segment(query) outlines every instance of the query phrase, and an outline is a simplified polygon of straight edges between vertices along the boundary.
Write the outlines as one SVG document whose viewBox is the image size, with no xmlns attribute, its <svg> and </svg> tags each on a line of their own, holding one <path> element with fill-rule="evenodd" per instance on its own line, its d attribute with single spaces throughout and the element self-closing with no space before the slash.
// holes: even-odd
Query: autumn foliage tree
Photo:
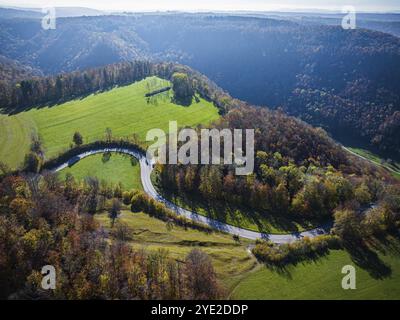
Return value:
<svg viewBox="0 0 400 320">
<path fill-rule="evenodd" d="M 191 102 L 194 95 L 194 90 L 190 79 L 187 74 L 178 72 L 177 72 L 172 75 L 172 86 L 174 93 L 174 100 L 178 103 L 184 105 L 190 105 Z"/>
<path fill-rule="evenodd" d="M 185 272 L 187 276 L 187 281 L 189 289 L 190 295 L 189 299 L 208 299 L 206 298 L 217 299 L 221 294 L 220 288 L 218 285 L 215 272 L 210 258 L 209 256 L 200 250 L 194 248 L 187 256 L 185 262 Z"/>
<path fill-rule="evenodd" d="M 0 299 L 25 299 L 190 299 L 194 298 L 211 299 L 220 298 L 221 294 L 214 270 L 208 256 L 203 253 L 189 254 L 184 263 L 171 258 L 165 250 L 150 252 L 134 249 L 125 241 L 129 239 L 129 228 L 117 225 L 107 237 L 101 230 L 92 215 L 88 214 L 85 195 L 92 193 L 95 189 L 79 190 L 81 197 L 67 197 L 76 186 L 69 178 L 70 190 L 66 191 L 60 183 L 55 184 L 51 176 L 45 178 L 34 176 L 24 177 L 11 175 L 0 179 Z M 41 283 L 43 276 L 40 271 L 44 265 L 51 265 L 55 267 L 57 275 L 56 290 L 42 290 Z M 119 204 L 113 206 L 113 214 L 118 212 Z"/>
</svg>

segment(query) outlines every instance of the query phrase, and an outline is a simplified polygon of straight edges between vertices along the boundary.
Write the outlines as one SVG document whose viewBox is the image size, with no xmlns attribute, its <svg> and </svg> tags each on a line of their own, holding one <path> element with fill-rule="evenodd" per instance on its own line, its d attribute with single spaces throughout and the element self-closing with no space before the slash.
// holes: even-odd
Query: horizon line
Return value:
<svg viewBox="0 0 400 320">
<path fill-rule="evenodd" d="M 146 9 L 140 10 L 120 9 L 114 10 L 93 8 L 93 7 L 67 5 L 65 6 L 56 6 L 53 8 L 67 8 L 88 9 L 106 13 L 169 13 L 173 12 L 184 13 L 328 13 L 332 14 L 343 13 L 340 9 L 317 7 L 310 8 L 306 7 L 300 8 L 289 8 L 263 9 L 258 10 L 254 9 L 244 10 L 246 9 L 174 9 Z M 19 10 L 40 10 L 49 6 L 44 7 L 32 6 L 16 6 L 4 4 L 0 2 L 0 8 Z M 358 13 L 374 13 L 381 14 L 400 13 L 400 8 L 396 9 L 369 10 L 367 9 L 362 10 L 358 10 Z"/>
</svg>

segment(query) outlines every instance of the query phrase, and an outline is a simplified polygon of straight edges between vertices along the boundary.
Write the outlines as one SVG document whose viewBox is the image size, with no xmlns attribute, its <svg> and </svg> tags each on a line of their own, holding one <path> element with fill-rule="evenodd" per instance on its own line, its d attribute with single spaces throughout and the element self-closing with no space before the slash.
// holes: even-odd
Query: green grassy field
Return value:
<svg viewBox="0 0 400 320">
<path fill-rule="evenodd" d="M 329 255 L 314 262 L 309 262 L 288 267 L 280 272 L 271 270 L 256 262 L 255 258 L 248 252 L 248 245 L 252 242 L 241 239 L 241 243 L 235 242 L 231 236 L 219 233 L 208 234 L 190 229 L 185 229 L 175 226 L 170 231 L 164 222 L 142 213 L 132 213 L 126 209 L 117 220 L 128 225 L 132 233 L 132 240 L 128 242 L 135 248 L 145 248 L 149 250 L 167 249 L 171 257 L 181 261 L 192 248 L 198 248 L 206 252 L 211 257 L 218 276 L 227 290 L 227 298 L 234 299 L 400 299 L 400 256 L 394 254 L 380 255 L 381 260 L 391 268 L 391 276 L 379 280 L 375 279 L 366 271 L 356 266 L 356 276 L 357 290 L 342 290 L 341 281 L 344 276 L 341 272 L 343 265 L 354 265 L 349 254 L 341 250 L 332 250 Z M 110 221 L 106 213 L 96 215 L 96 220 L 104 227 L 110 231 Z"/>
<path fill-rule="evenodd" d="M 36 125 L 31 117 L 30 117 L 25 114 L 20 114 L 12 116 L 7 116 L 0 113 L 0 161 L 2 161 L 9 165 L 10 167 L 15 168 L 23 161 L 24 154 L 29 148 L 31 140 L 31 136 L 35 134 L 37 130 Z"/>
<path fill-rule="evenodd" d="M 171 91 L 146 99 L 145 94 L 156 89 L 170 85 L 168 81 L 153 77 L 146 79 L 128 86 L 116 88 L 106 92 L 91 95 L 82 99 L 78 99 L 51 107 L 35 108 L 25 112 L 10 116 L 0 114 L 0 160 L 15 168 L 21 164 L 29 146 L 32 133 L 37 132 L 43 141 L 47 157 L 51 157 L 69 148 L 74 132 L 78 131 L 84 136 L 84 144 L 104 137 L 104 132 L 107 127 L 111 128 L 114 137 L 124 137 L 136 133 L 143 141 L 148 130 L 158 128 L 168 131 L 169 121 L 177 121 L 179 126 L 195 126 L 199 124 L 207 124 L 219 117 L 217 108 L 213 104 L 202 99 L 197 102 L 193 99 L 192 105 L 185 107 L 171 103 Z"/>
<path fill-rule="evenodd" d="M 391 276 L 380 280 L 375 279 L 366 271 L 356 267 L 356 290 L 343 290 L 341 286 L 341 281 L 344 276 L 341 272 L 343 266 L 348 265 L 354 265 L 348 253 L 344 251 L 332 251 L 329 255 L 316 261 L 315 263 L 306 263 L 295 266 L 289 267 L 286 271 L 281 273 L 270 270 L 263 266 L 259 266 L 256 271 L 248 273 L 231 293 L 231 299 L 344 299 L 348 300 L 353 299 L 359 299 L 363 300 L 372 299 L 400 299 L 400 257 L 392 255 L 380 256 L 381 260 L 393 270 Z"/>
<path fill-rule="evenodd" d="M 220 233 L 215 233 L 209 234 L 191 229 L 184 229 L 175 225 L 172 230 L 168 230 L 166 223 L 142 213 L 132 213 L 129 211 L 123 211 L 117 220 L 127 224 L 132 231 L 133 239 L 130 243 L 134 248 L 145 248 L 148 250 L 157 250 L 161 248 L 167 249 L 171 257 L 175 259 L 181 260 L 194 248 L 198 248 L 209 254 L 218 275 L 229 292 L 236 285 L 243 275 L 255 268 L 257 263 L 254 257 L 250 255 L 247 249 L 248 241 L 242 239 L 241 243 L 234 241 L 232 236 Z M 96 219 L 106 228 L 110 229 L 110 220 L 106 214 L 96 215 Z"/>
<path fill-rule="evenodd" d="M 71 167 L 65 169 L 60 172 L 60 178 L 64 180 L 67 173 L 71 173 L 76 179 L 81 181 L 86 177 L 96 177 L 100 180 L 104 180 L 110 185 L 114 186 L 119 183 L 123 185 L 123 190 L 128 190 L 135 189 L 142 190 L 140 174 L 140 166 L 138 161 L 132 160 L 133 158 L 128 155 L 126 155 L 111 153 L 111 157 L 107 160 L 102 154 L 97 154 L 83 159 Z"/>
<path fill-rule="evenodd" d="M 395 161 L 392 161 L 392 163 L 389 163 L 375 154 L 370 151 L 358 148 L 351 148 L 349 147 L 348 149 L 353 152 L 371 161 L 377 165 L 383 167 L 387 169 L 391 172 L 394 177 L 399 178 L 400 178 L 400 163 Z"/>
</svg>

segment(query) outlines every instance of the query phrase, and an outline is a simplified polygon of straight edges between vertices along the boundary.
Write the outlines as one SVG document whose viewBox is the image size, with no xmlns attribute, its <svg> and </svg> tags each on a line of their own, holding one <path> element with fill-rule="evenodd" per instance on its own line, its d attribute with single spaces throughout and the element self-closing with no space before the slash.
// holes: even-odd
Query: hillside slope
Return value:
<svg viewBox="0 0 400 320">
<path fill-rule="evenodd" d="M 206 14 L 134 14 L 136 15 L 66 18 L 57 19 L 57 30 L 44 31 L 36 19 L 0 19 L 0 54 L 33 66 L 48 74 L 65 72 L 143 57 L 174 61 L 189 65 L 203 73 L 234 96 L 257 105 L 266 105 L 273 108 L 281 106 L 290 114 L 297 116 L 314 125 L 323 127 L 345 142 L 345 138 L 353 137 L 357 144 L 363 143 L 375 148 L 388 157 L 400 156 L 400 141 L 396 138 L 400 131 L 400 74 L 400 39 L 387 34 L 363 29 L 349 31 L 343 30 L 338 26 L 326 26 L 324 22 L 302 23 L 268 18 Z"/>
<path fill-rule="evenodd" d="M 167 132 L 170 119 L 176 121 L 181 126 L 195 126 L 199 124 L 207 124 L 218 118 L 218 109 L 211 103 L 201 98 L 187 107 L 171 103 L 171 93 L 167 92 L 152 99 L 146 99 L 145 94 L 150 90 L 166 86 L 169 82 L 156 77 L 149 77 L 143 80 L 130 85 L 117 88 L 101 93 L 90 95 L 82 99 L 72 100 L 61 104 L 43 108 L 33 108 L 26 112 L 21 112 L 9 116 L 0 113 L 0 160 L 6 163 L 13 168 L 19 167 L 23 163 L 24 155 L 28 152 L 32 134 L 37 134 L 42 140 L 48 158 L 68 149 L 71 145 L 74 132 L 79 131 L 83 136 L 85 144 L 104 138 L 106 128 L 110 128 L 114 137 L 131 137 L 135 135 L 144 142 L 147 131 L 154 128 L 161 128 Z"/>
<path fill-rule="evenodd" d="M 36 76 L 42 75 L 42 73 L 37 69 L 24 65 L 20 64 L 18 61 L 12 60 L 0 55 L 0 82 L 4 82 L 7 83 L 11 82 L 12 83 Z"/>
</svg>

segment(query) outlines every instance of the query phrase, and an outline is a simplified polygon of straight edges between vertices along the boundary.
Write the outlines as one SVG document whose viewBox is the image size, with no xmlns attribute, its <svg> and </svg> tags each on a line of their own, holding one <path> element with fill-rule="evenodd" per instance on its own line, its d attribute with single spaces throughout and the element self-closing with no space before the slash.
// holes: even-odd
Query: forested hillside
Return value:
<svg viewBox="0 0 400 320">
<path fill-rule="evenodd" d="M 255 129 L 255 148 L 256 154 L 254 174 L 244 177 L 234 175 L 235 165 L 224 166 L 212 165 L 159 165 L 156 169 L 159 186 L 169 198 L 188 203 L 194 208 L 198 206 L 206 208 L 208 214 L 218 213 L 218 219 L 230 221 L 230 214 L 236 216 L 243 214 L 242 219 L 247 219 L 258 225 L 259 230 L 268 231 L 262 228 L 262 220 L 273 221 L 273 225 L 289 230 L 294 227 L 289 223 L 285 226 L 284 221 L 295 221 L 303 225 L 312 222 L 321 224 L 332 219 L 335 209 L 344 208 L 358 211 L 380 201 L 395 191 L 390 189 L 391 178 L 385 172 L 363 162 L 348 157 L 347 153 L 330 139 L 323 130 L 312 128 L 296 119 L 288 117 L 279 112 L 249 107 L 240 107 L 231 111 L 214 125 L 218 128 L 247 128 L 251 126 Z M 240 218 L 233 221 L 241 223 Z"/>
<path fill-rule="evenodd" d="M 0 80 L 3 84 L 10 83 L 14 83 L 21 80 L 31 78 L 35 76 L 39 76 L 43 74 L 38 70 L 28 66 L 22 65 L 18 62 L 7 58 L 3 56 L 0 56 Z"/>
<path fill-rule="evenodd" d="M 63 18 L 57 19 L 57 29 L 48 31 L 42 29 L 38 18 L 0 18 L 0 54 L 51 74 L 98 66 L 120 61 L 129 61 L 139 57 L 176 61 L 189 65 L 203 73 L 234 96 L 254 104 L 268 106 L 273 108 L 280 107 L 314 125 L 323 127 L 345 142 L 341 133 L 346 132 L 346 138 L 352 137 L 357 143 L 365 143 L 378 149 L 388 157 L 399 156 L 400 146 L 397 137 L 399 133 L 400 77 L 400 39 L 392 35 L 363 29 L 345 30 L 338 26 L 328 26 L 318 20 L 298 22 L 286 17 L 270 19 L 262 16 L 254 17 L 206 14 L 140 14 L 117 16 Z"/>
<path fill-rule="evenodd" d="M 170 121 L 177 113 L 165 111 L 167 104 L 152 105 L 148 93 L 165 93 L 162 89 L 169 88 L 163 99 L 172 104 L 167 110 L 197 108 L 201 113 L 201 101 L 206 99 L 213 112 L 208 119 L 217 120 L 213 123 L 199 121 L 191 126 L 197 128 L 206 127 L 255 130 L 255 172 L 248 176 L 234 176 L 235 166 L 177 165 L 156 165 L 153 181 L 164 195 L 187 207 L 217 208 L 218 216 L 213 218 L 245 228 L 250 220 L 253 228 L 268 233 L 272 227 L 281 232 L 295 232 L 334 222 L 334 234 L 279 247 L 265 241 L 256 242 L 253 252 L 260 262 L 281 266 L 323 256 L 333 247 L 340 248 L 366 237 L 378 236 L 387 243 L 390 235 L 398 234 L 400 199 L 398 183 L 383 170 L 352 157 L 323 131 L 277 110 L 252 106 L 233 98 L 205 76 L 190 68 L 176 63 L 154 63 L 142 59 L 79 71 L 4 83 L 0 103 L 11 118 L 23 114 L 29 119 L 30 112 L 43 110 L 60 112 L 55 118 L 43 117 L 45 128 L 67 123 L 77 132 L 68 134 L 69 145 L 56 142 L 58 137 L 65 133 L 62 129 L 44 137 L 39 129 L 39 137 L 34 135 L 22 168 L 16 173 L 0 162 L 0 298 L 36 299 L 218 299 L 227 296 L 213 265 L 215 255 L 195 249 L 174 258 L 164 250 L 138 249 L 130 242 L 148 231 L 135 233 L 126 225 L 119 223 L 122 207 L 135 217 L 145 214 L 164 222 L 167 232 L 180 227 L 186 235 L 191 229 L 203 233 L 207 240 L 179 241 L 179 246 L 205 247 L 218 245 L 210 242 L 210 237 L 218 235 L 211 225 L 204 225 L 179 215 L 161 202 L 138 190 L 123 190 L 120 184 L 112 187 L 95 177 L 88 177 L 81 182 L 68 173 L 62 180 L 55 173 L 45 171 L 97 146 L 141 149 L 144 145 L 139 136 L 130 131 L 123 135 L 110 129 L 113 116 L 99 122 L 95 114 L 107 107 L 110 113 L 115 112 L 119 127 L 123 119 L 135 126 L 144 125 L 138 117 L 128 117 L 129 111 L 138 107 L 138 102 L 143 101 L 142 113 L 148 115 L 167 116 Z M 67 118 L 68 104 L 74 104 L 85 127 L 97 122 L 106 127 L 94 142 L 81 135 L 82 124 L 77 117 Z M 40 267 L 49 264 L 55 267 L 60 278 L 55 291 L 40 290 Z M 136 102 L 122 108 L 112 105 L 116 96 L 105 96 L 108 92 L 134 91 L 135 84 L 142 86 L 139 99 L 126 100 Z M 229 272 L 226 261 L 234 254 L 230 245 L 217 255 L 224 258 L 220 271 Z M 45 145 L 49 136 L 60 152 L 49 159 Z M 97 224 L 96 216 L 109 216 L 110 228 L 104 229 Z M 98 99 L 95 108 L 85 108 L 84 98 Z M 244 240 L 235 235 L 230 239 L 237 246 Z M 234 265 L 243 268 L 243 259 L 236 258 Z M 192 99 L 193 106 L 186 105 L 187 95 Z M 152 87 L 150 78 L 160 84 Z M 103 109 L 97 107 L 103 98 Z M 361 260 L 355 262 L 367 269 Z M 107 161 L 107 151 L 102 158 Z M 247 250 L 245 259 L 250 260 Z M 376 257 L 371 268 L 375 268 Z M 20 143 L 14 147 L 21 149 Z"/>
<path fill-rule="evenodd" d="M 357 12 L 357 19 L 356 23 L 358 28 L 368 29 L 388 33 L 396 36 L 400 36 L 400 14 L 395 12 L 391 13 L 375 13 Z M 273 12 L 262 14 L 262 15 L 270 18 L 294 20 L 305 24 L 326 25 L 338 26 L 342 24 L 343 14 L 339 13 L 329 12 Z"/>
<path fill-rule="evenodd" d="M 171 258 L 166 250 L 160 250 L 156 252 L 134 249 L 124 241 L 131 231 L 124 225 L 115 228 L 113 242 L 95 220 L 92 214 L 88 215 L 88 208 L 100 197 L 96 180 L 82 188 L 72 181 L 65 188 L 54 175 L 48 174 L 41 177 L 10 176 L 0 180 L 0 299 L 145 299 L 216 299 L 221 297 L 221 289 L 215 277 L 215 273 L 208 256 L 198 250 L 194 250 L 188 254 L 183 263 Z M 44 265 L 53 265 L 58 274 L 56 290 L 46 291 L 40 285 L 42 277 L 40 271 Z"/>
</svg>

